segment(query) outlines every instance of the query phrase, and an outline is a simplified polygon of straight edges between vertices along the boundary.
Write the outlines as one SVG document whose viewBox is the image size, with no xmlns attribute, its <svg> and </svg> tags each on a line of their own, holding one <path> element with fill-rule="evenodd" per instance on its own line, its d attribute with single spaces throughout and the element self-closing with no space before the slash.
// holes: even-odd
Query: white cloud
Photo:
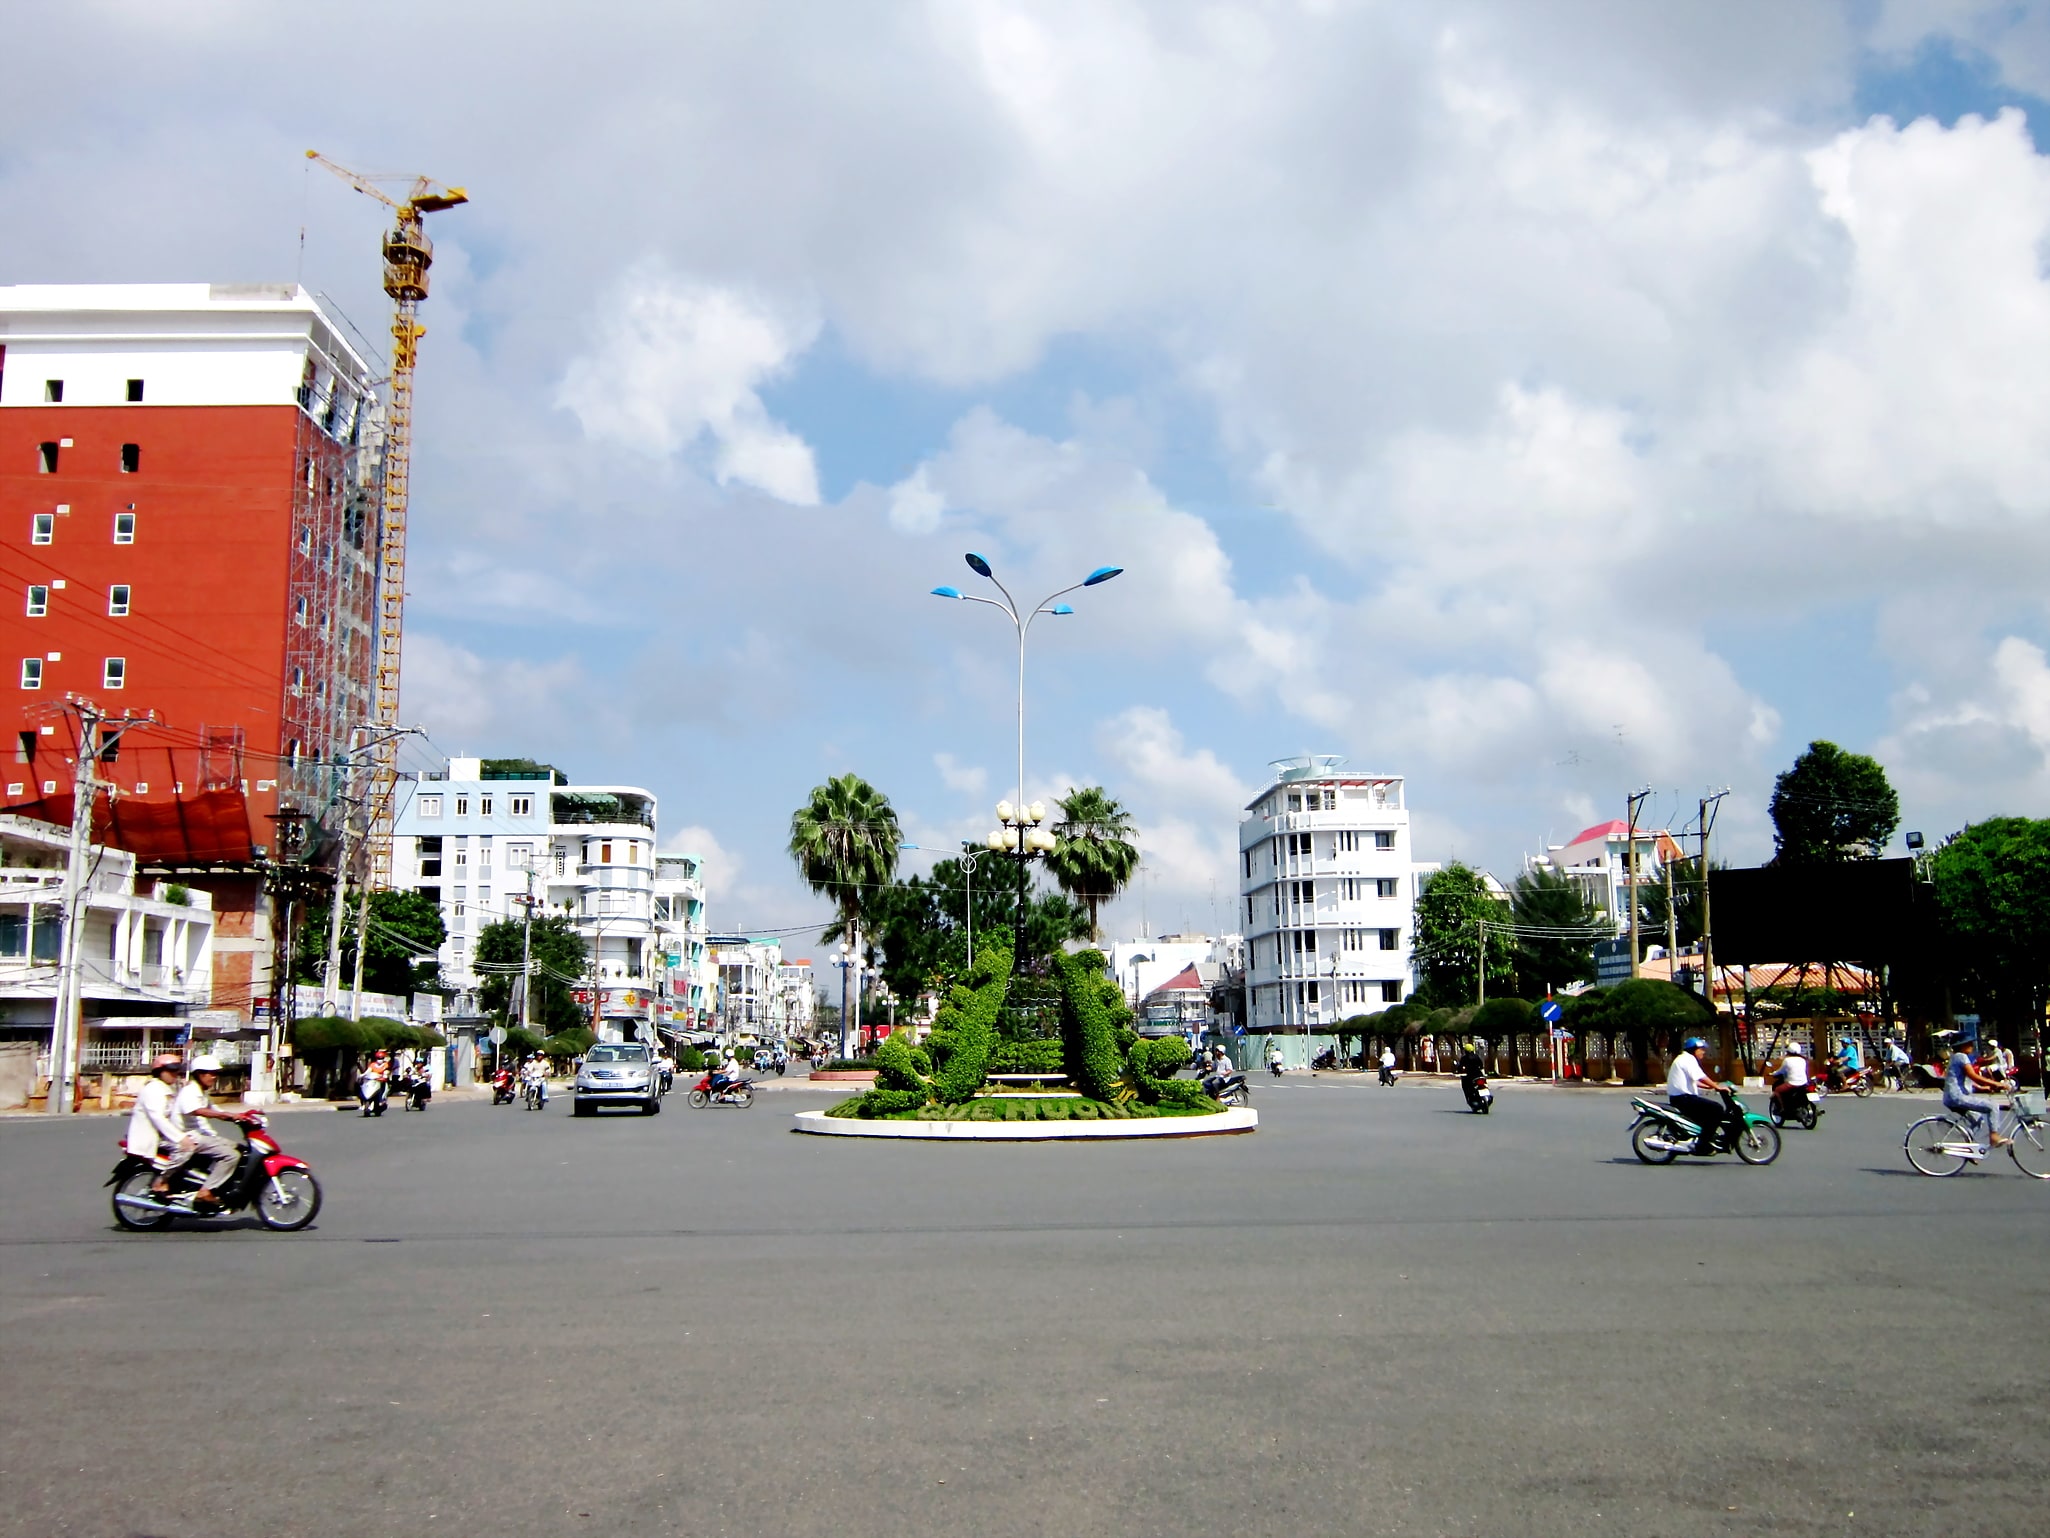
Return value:
<svg viewBox="0 0 2050 1538">
<path fill-rule="evenodd" d="M 946 510 L 945 498 L 932 486 L 926 466 L 922 465 L 910 476 L 890 489 L 888 518 L 892 527 L 905 534 L 927 534 L 937 528 Z"/>
<path fill-rule="evenodd" d="M 942 752 L 934 755 L 933 760 L 940 773 L 943 782 L 949 790 L 979 798 L 985 794 L 988 781 L 987 771 L 981 767 L 961 764 L 953 753 Z"/>
<path fill-rule="evenodd" d="M 818 333 L 816 320 L 795 322 L 758 299 L 743 292 L 673 277 L 654 264 L 644 264 L 625 275 L 597 327 L 595 345 L 568 364 L 556 400 L 575 413 L 587 434 L 660 457 L 673 456 L 707 434 L 716 444 L 712 468 L 719 484 L 742 482 L 793 504 L 814 505 L 820 497 L 812 450 L 797 435 L 770 419 L 757 391 L 763 383 L 778 376 Z"/>
<path fill-rule="evenodd" d="M 663 845 L 665 852 L 696 855 L 700 860 L 700 878 L 704 886 L 708 910 L 713 903 L 728 904 L 743 892 L 742 874 L 746 865 L 744 857 L 728 847 L 712 829 L 700 824 L 686 824 L 664 835 Z"/>
</svg>

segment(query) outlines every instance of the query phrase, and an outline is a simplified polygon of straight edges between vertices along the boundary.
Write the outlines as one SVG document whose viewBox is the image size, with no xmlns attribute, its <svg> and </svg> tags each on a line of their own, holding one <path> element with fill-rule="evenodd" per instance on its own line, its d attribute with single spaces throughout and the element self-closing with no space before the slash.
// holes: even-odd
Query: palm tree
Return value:
<svg viewBox="0 0 2050 1538">
<path fill-rule="evenodd" d="M 1100 787 L 1073 789 L 1057 802 L 1062 814 L 1052 830 L 1058 843 L 1047 857 L 1047 867 L 1063 890 L 1088 908 L 1091 941 L 1097 939 L 1099 906 L 1115 897 L 1128 885 L 1140 862 L 1139 851 L 1131 841 L 1137 830 L 1129 813 Z"/>
<path fill-rule="evenodd" d="M 894 877 L 901 840 L 900 822 L 886 795 L 854 774 L 845 774 L 813 789 L 806 804 L 792 815 L 788 850 L 809 886 L 834 904 L 840 921 L 821 938 L 830 939 L 835 929 L 845 935 L 850 959 L 861 957 L 860 928 L 865 900 L 871 892 L 888 884 Z M 848 1051 L 848 969 L 842 968 L 841 1056 Z"/>
</svg>

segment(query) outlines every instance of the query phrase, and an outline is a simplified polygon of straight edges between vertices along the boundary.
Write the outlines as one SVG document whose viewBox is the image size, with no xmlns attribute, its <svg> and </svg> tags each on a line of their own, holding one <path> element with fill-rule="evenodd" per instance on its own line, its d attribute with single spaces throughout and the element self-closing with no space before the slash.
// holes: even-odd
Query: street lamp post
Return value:
<svg viewBox="0 0 2050 1538">
<path fill-rule="evenodd" d="M 1067 615 L 1074 612 L 1070 606 L 1053 602 L 1066 594 L 1106 582 L 1122 573 L 1122 567 L 1100 566 L 1081 581 L 1054 592 L 1024 611 L 1006 587 L 997 579 L 987 558 L 970 551 L 963 559 L 976 574 L 992 582 L 1002 596 L 1001 600 L 961 592 L 950 585 L 931 589 L 934 596 L 995 606 L 1013 622 L 1018 644 L 1016 784 L 1017 803 L 1001 802 L 997 810 L 1001 828 L 989 836 L 988 848 L 999 851 L 1015 851 L 1019 859 L 1020 887 L 1015 929 L 1014 968 L 1022 961 L 1025 894 L 1029 860 L 1054 848 L 1053 835 L 1037 826 L 1046 818 L 1042 803 L 1025 804 L 1024 788 L 1025 698 L 1025 647 L 1031 624 L 1040 614 Z"/>
</svg>

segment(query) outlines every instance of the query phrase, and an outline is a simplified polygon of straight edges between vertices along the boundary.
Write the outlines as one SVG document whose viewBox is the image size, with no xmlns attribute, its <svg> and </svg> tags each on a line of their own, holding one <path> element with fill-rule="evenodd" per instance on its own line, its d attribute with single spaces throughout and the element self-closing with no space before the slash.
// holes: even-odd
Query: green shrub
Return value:
<svg viewBox="0 0 2050 1538">
<path fill-rule="evenodd" d="M 1063 1072 L 1063 1043 L 1058 1039 L 998 1041 L 990 1056 L 988 1073 L 1040 1073 L 1052 1075 Z"/>
<path fill-rule="evenodd" d="M 676 1061 L 678 1072 L 701 1073 L 706 1066 L 703 1054 L 695 1046 L 684 1045 L 676 1052 Z"/>
<path fill-rule="evenodd" d="M 932 1098 L 941 1103 L 966 1102 L 985 1080 L 996 1024 L 1007 994 L 1013 957 L 1010 946 L 996 941 L 980 949 L 966 986 L 956 985 L 941 1008 L 934 1034 L 946 1027 L 949 1052 L 943 1061 L 933 1052 L 934 1069 L 929 1082 Z"/>
<path fill-rule="evenodd" d="M 523 1058 L 543 1047 L 543 1038 L 535 1032 L 524 1027 L 515 1026 L 509 1028 L 504 1041 L 499 1050 L 502 1054 L 515 1055 Z"/>
<path fill-rule="evenodd" d="M 737 1062 L 742 1066 L 752 1066 L 756 1051 L 755 1046 L 743 1044 L 737 1047 L 734 1054 Z"/>
<path fill-rule="evenodd" d="M 1077 955 L 1055 954 L 1050 958 L 1061 987 L 1063 1060 L 1071 1082 L 1087 1098 L 1110 1102 L 1126 1091 L 1121 1082 L 1124 1066 L 1116 1042 L 1116 1026 L 1100 989 L 1102 956 L 1091 950 Z"/>
<path fill-rule="evenodd" d="M 573 1027 L 557 1033 L 541 1043 L 540 1050 L 548 1057 L 559 1060 L 575 1057 L 587 1052 L 596 1040 L 595 1034 L 586 1027 Z"/>
<path fill-rule="evenodd" d="M 878 1063 L 873 1059 L 834 1058 L 814 1065 L 814 1071 L 828 1072 L 867 1071 L 876 1069 Z"/>
</svg>

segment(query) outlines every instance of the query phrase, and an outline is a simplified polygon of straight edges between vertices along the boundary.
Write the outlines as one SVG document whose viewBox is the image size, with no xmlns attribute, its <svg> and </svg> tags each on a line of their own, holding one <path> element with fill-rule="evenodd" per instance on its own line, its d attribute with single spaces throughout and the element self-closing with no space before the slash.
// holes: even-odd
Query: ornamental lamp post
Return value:
<svg viewBox="0 0 2050 1538">
<path fill-rule="evenodd" d="M 1002 596 L 1000 600 L 962 592 L 951 585 L 932 588 L 933 596 L 996 607 L 1011 620 L 1018 640 L 1018 661 L 1016 779 L 1017 802 L 1002 801 L 997 808 L 999 826 L 986 840 L 989 850 L 1018 856 L 1020 882 L 1014 941 L 1014 970 L 1022 963 L 1026 885 L 1030 860 L 1050 852 L 1057 844 L 1053 834 L 1040 826 L 1047 818 L 1043 803 L 1026 804 L 1024 792 L 1025 725 L 1025 647 L 1031 624 L 1041 614 L 1064 616 L 1075 612 L 1070 605 L 1053 602 L 1066 594 L 1102 584 L 1121 574 L 1123 567 L 1099 566 L 1080 582 L 1066 586 L 1025 610 L 995 575 L 991 563 L 979 553 L 969 552 L 963 557 L 972 571 L 991 582 Z"/>
</svg>

